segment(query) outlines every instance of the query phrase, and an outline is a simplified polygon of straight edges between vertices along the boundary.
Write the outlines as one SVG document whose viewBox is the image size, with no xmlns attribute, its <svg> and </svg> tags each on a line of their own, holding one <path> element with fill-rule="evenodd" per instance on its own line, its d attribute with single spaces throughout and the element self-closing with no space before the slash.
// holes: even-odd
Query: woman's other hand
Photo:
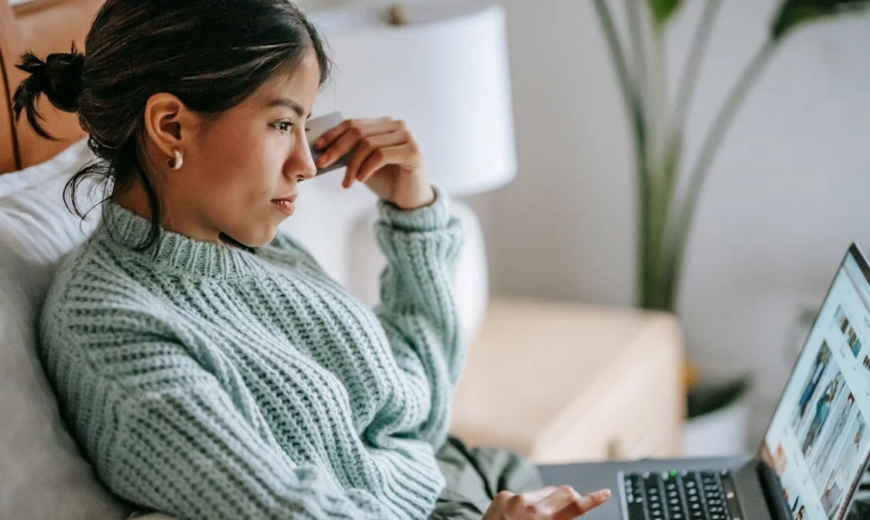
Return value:
<svg viewBox="0 0 870 520">
<path fill-rule="evenodd" d="M 551 486 L 527 493 L 519 494 L 503 491 L 498 494 L 483 517 L 483 520 L 572 520 L 588 512 L 606 502 L 611 496 L 610 490 L 605 489 L 585 495 L 581 495 L 570 486 L 565 485 L 560 487 Z"/>
<path fill-rule="evenodd" d="M 324 133 L 314 144 L 315 149 L 325 151 L 316 162 L 318 167 L 326 167 L 353 150 L 353 155 L 347 167 L 342 185 L 347 189 L 356 181 L 362 182 L 378 196 L 404 209 L 415 209 L 429 204 L 434 200 L 435 195 L 425 170 L 422 152 L 404 121 L 384 117 L 376 119 L 348 119 Z"/>
</svg>

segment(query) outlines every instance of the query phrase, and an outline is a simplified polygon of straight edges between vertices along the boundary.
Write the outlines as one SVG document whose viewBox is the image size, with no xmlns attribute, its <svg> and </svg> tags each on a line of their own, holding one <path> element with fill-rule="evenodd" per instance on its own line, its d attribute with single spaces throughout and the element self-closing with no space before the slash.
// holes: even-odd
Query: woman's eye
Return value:
<svg viewBox="0 0 870 520">
<path fill-rule="evenodd" d="M 281 133 L 285 133 L 289 131 L 289 129 L 293 127 L 293 123 L 287 122 L 280 122 L 275 125 L 275 126 Z"/>
</svg>

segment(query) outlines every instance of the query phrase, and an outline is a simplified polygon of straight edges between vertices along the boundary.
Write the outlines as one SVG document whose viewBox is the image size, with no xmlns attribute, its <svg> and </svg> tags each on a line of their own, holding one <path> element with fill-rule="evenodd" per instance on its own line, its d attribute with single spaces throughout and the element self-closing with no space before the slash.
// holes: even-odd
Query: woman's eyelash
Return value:
<svg viewBox="0 0 870 520">
<path fill-rule="evenodd" d="M 281 122 L 274 125 L 276 129 L 278 129 L 280 133 L 285 133 L 287 132 L 289 128 L 294 126 L 294 124 L 290 122 Z M 282 128 L 285 124 L 286 125 L 287 129 L 282 129 Z"/>
</svg>

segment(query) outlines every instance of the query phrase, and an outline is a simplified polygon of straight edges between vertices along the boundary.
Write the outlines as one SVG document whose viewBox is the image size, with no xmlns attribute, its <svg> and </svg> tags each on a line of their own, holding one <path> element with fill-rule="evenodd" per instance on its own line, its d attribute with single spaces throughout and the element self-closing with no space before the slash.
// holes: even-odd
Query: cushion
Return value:
<svg viewBox="0 0 870 520">
<path fill-rule="evenodd" d="M 68 178 L 84 164 L 95 159 L 83 138 L 47 162 L 19 171 L 0 175 L 0 332 L 0 434 L 0 518 L 68 520 L 116 520 L 125 518 L 127 510 L 96 481 L 91 467 L 83 458 L 61 419 L 53 392 L 44 374 L 36 352 L 36 320 L 58 259 L 82 241 L 94 227 L 99 210 L 95 210 L 84 223 L 66 209 L 61 196 L 63 187 Z M 86 201 L 85 190 L 81 190 L 80 200 Z"/>
</svg>

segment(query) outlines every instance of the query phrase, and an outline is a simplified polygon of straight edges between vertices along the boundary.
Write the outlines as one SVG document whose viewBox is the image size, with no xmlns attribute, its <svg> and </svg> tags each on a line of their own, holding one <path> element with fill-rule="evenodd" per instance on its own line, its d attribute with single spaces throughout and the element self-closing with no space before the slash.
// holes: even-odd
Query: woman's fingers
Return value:
<svg viewBox="0 0 870 520">
<path fill-rule="evenodd" d="M 340 135 L 344 133 L 353 126 L 369 126 L 374 124 L 378 124 L 391 121 L 390 117 L 379 117 L 381 118 L 350 119 L 346 119 L 339 124 L 323 133 L 315 142 L 314 145 L 317 149 L 325 148 L 332 144 Z"/>
<path fill-rule="evenodd" d="M 524 493 L 525 496 L 532 501 L 536 502 L 541 500 L 548 496 L 554 492 L 558 489 L 556 486 L 549 486 L 530 492 Z"/>
<path fill-rule="evenodd" d="M 584 514 L 607 501 L 610 496 L 610 491 L 605 489 L 590 494 L 582 495 L 568 485 L 560 487 L 555 491 L 547 496 L 537 504 L 544 518 L 550 518 L 554 520 L 572 520 Z"/>
<path fill-rule="evenodd" d="M 348 119 L 324 133 L 314 144 L 315 149 L 324 150 L 323 154 L 319 157 L 317 162 L 320 167 L 326 167 L 339 158 L 351 151 L 362 138 L 373 135 L 388 133 L 395 130 L 395 122 L 388 117 L 374 119 Z"/>
<path fill-rule="evenodd" d="M 386 134 L 376 135 L 365 137 L 360 140 L 348 165 L 345 176 L 344 185 L 351 184 L 354 179 L 363 181 L 358 174 L 361 173 L 361 167 L 372 154 L 379 149 L 403 144 L 408 142 L 410 134 L 405 131 L 397 131 Z"/>
<path fill-rule="evenodd" d="M 348 188 L 357 180 L 364 183 L 376 172 L 388 165 L 394 164 L 412 169 L 419 163 L 419 147 L 404 121 L 384 117 L 375 119 L 348 119 L 326 132 L 314 143 L 314 148 L 324 150 L 315 162 L 319 168 L 326 168 L 342 157 L 352 152 L 342 184 L 343 188 Z"/>
<path fill-rule="evenodd" d="M 555 520 L 572 520 L 586 511 L 578 509 L 577 499 L 582 496 L 570 486 L 565 485 L 561 486 L 551 493 L 537 502 L 536 507 L 541 518 L 545 518 Z"/>
<path fill-rule="evenodd" d="M 604 489 L 593 493 L 583 495 L 578 499 L 578 503 L 583 510 L 583 513 L 587 512 L 603 504 L 609 500 L 611 496 L 611 491 L 608 489 Z"/>
<path fill-rule="evenodd" d="M 407 143 L 402 145 L 379 148 L 374 151 L 365 161 L 360 168 L 360 170 L 356 177 L 361 182 L 366 182 L 370 176 L 385 166 L 393 164 L 400 164 L 413 153 L 412 147 Z"/>
<path fill-rule="evenodd" d="M 531 492 L 517 495 L 508 491 L 501 491 L 495 498 L 485 515 L 483 520 L 573 520 L 607 501 L 610 497 L 610 491 L 606 489 L 585 495 L 580 494 L 570 486 L 565 485 L 558 487 L 550 486 Z"/>
</svg>

